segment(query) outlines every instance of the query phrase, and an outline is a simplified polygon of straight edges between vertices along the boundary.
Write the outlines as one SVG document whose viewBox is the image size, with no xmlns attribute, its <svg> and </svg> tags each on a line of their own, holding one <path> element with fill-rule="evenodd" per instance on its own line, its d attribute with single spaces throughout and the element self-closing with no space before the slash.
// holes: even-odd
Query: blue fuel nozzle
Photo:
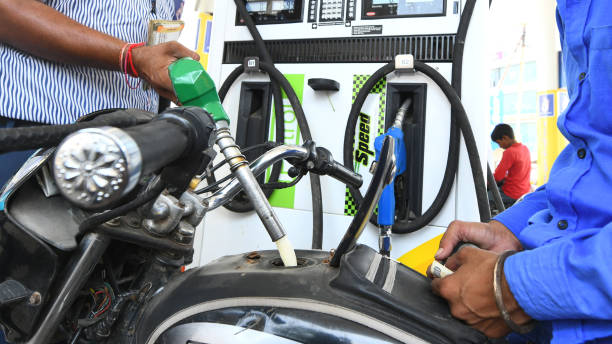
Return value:
<svg viewBox="0 0 612 344">
<path fill-rule="evenodd" d="M 374 144 L 376 155 L 376 160 L 380 159 L 380 154 L 385 136 L 391 136 L 395 141 L 395 148 L 394 153 L 396 162 L 396 167 L 395 174 L 392 181 L 384 189 L 378 204 L 378 222 L 379 226 L 392 226 L 395 221 L 395 206 L 394 183 L 395 177 L 402 174 L 406 169 L 406 149 L 404 143 L 404 138 L 403 131 L 399 128 L 395 127 L 391 127 L 386 133 L 376 138 Z"/>
</svg>

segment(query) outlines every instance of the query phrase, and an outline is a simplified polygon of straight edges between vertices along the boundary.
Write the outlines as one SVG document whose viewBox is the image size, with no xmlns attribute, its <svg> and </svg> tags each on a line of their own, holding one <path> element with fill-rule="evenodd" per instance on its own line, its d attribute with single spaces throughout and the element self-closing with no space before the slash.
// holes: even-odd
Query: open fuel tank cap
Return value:
<svg viewBox="0 0 612 344">
<path fill-rule="evenodd" d="M 337 81 L 329 79 L 321 78 L 310 78 L 312 79 L 308 79 L 308 84 L 313 90 L 318 91 L 339 91 L 340 85 Z"/>
</svg>

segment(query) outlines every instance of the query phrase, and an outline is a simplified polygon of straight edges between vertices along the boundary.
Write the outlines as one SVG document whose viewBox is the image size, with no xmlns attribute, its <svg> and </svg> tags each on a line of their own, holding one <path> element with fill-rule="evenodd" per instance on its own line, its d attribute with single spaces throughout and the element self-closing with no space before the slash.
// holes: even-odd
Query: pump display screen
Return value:
<svg viewBox="0 0 612 344">
<path fill-rule="evenodd" d="M 446 4 L 446 0 L 364 0 L 362 7 L 362 19 L 375 19 L 384 18 L 407 17 L 432 16 L 441 16 L 445 15 Z"/>
<path fill-rule="evenodd" d="M 247 10 L 251 15 L 256 24 L 271 24 L 301 22 L 302 20 L 302 16 L 303 0 L 244 0 Z M 236 25 L 241 25 L 245 25 L 237 13 Z"/>
<path fill-rule="evenodd" d="M 295 9 L 295 0 L 275 0 L 270 2 L 266 1 L 247 1 L 246 5 L 247 11 L 251 12 L 260 12 L 269 13 L 281 11 L 290 11 Z"/>
</svg>

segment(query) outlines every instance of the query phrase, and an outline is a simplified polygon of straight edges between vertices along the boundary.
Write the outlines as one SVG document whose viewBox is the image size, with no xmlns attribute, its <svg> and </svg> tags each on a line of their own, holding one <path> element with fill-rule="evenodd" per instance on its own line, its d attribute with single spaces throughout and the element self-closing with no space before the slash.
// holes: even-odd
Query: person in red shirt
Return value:
<svg viewBox="0 0 612 344">
<path fill-rule="evenodd" d="M 522 196 L 531 190 L 530 182 L 531 160 L 529 149 L 524 145 L 516 141 L 512 127 L 507 124 L 497 124 L 491 135 L 491 139 L 498 144 L 501 148 L 505 150 L 501 161 L 495 170 L 494 177 L 499 186 L 501 185 L 500 192 L 505 205 L 509 206 L 513 204 Z"/>
</svg>

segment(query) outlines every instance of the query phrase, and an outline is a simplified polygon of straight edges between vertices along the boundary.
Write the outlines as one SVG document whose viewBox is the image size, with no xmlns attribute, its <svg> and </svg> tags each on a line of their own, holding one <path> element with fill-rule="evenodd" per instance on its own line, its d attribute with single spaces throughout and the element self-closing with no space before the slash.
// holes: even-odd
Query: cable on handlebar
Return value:
<svg viewBox="0 0 612 344">
<path fill-rule="evenodd" d="M 113 219 L 124 215 L 133 210 L 157 198 L 162 192 L 165 189 L 166 185 L 161 178 L 157 178 L 151 182 L 151 183 L 144 192 L 139 195 L 134 199 L 129 202 L 111 210 L 101 213 L 92 215 L 79 224 L 79 233 L 84 233 Z"/>
<path fill-rule="evenodd" d="M 79 130 L 95 127 L 108 126 L 123 128 L 145 123 L 150 120 L 150 116 L 145 116 L 143 111 L 132 109 L 109 109 L 87 115 L 87 117 L 96 117 L 91 120 L 65 125 L 51 125 L 31 127 L 24 127 L 0 129 L 0 154 L 8 152 L 50 147 L 58 145 L 65 137 Z"/>
<path fill-rule="evenodd" d="M 292 181 L 288 183 L 285 182 L 267 183 L 262 186 L 263 190 L 264 189 L 268 188 L 274 190 L 289 188 L 298 184 L 304 175 L 305 174 L 300 174 Z"/>
</svg>

